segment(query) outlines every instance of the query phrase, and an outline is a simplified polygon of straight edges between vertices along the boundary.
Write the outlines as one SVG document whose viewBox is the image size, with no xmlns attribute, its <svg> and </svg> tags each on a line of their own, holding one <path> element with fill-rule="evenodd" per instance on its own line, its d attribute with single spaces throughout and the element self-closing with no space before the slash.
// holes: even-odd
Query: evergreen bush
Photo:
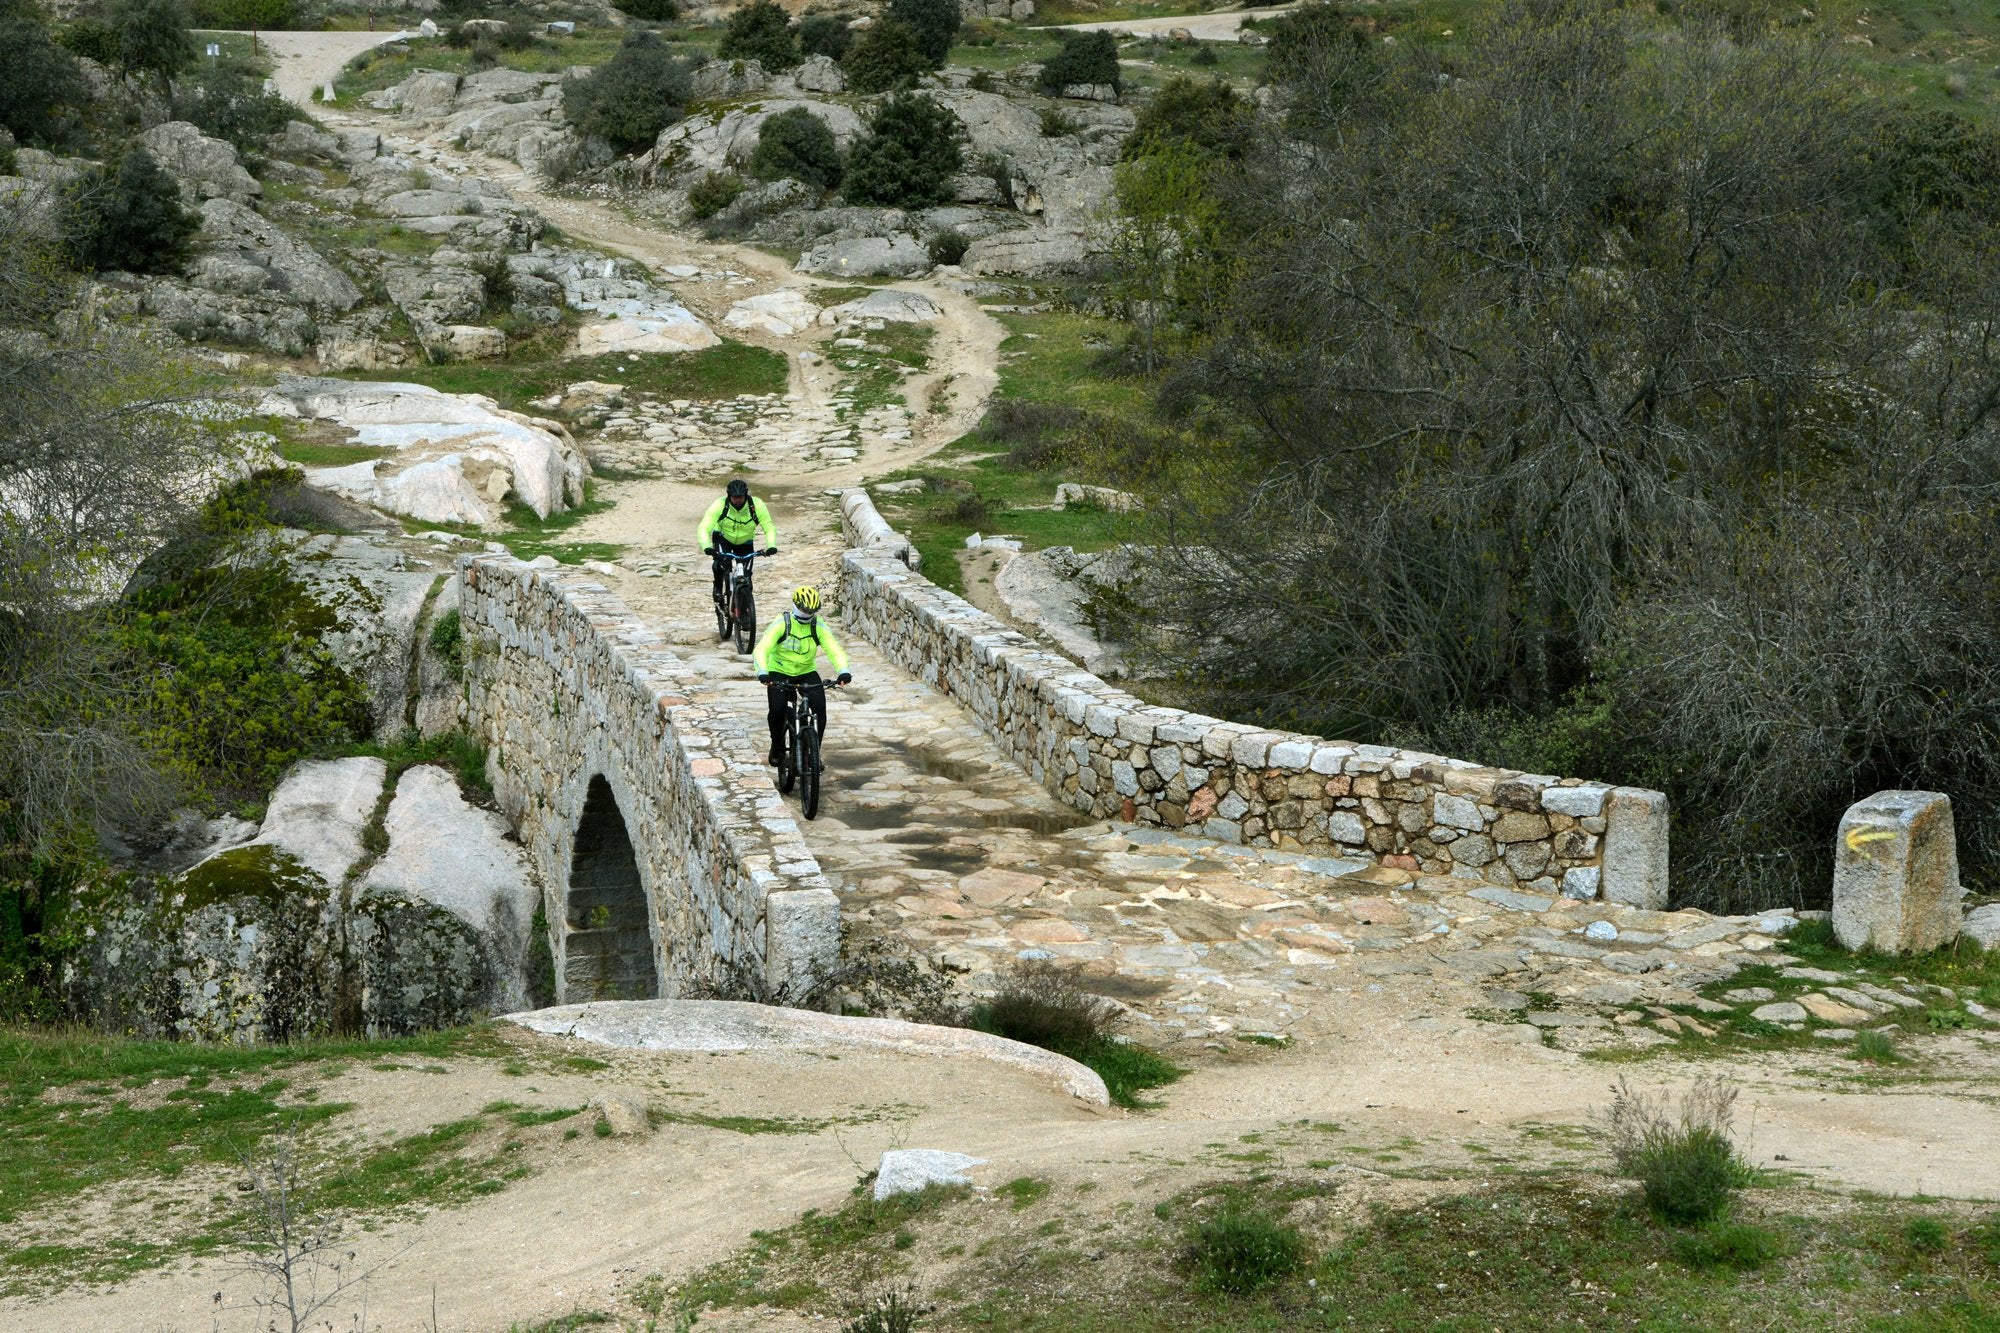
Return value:
<svg viewBox="0 0 2000 1333">
<path fill-rule="evenodd" d="M 691 91 L 691 76 L 687 63 L 671 54 L 659 37 L 646 31 L 629 34 L 611 61 L 584 76 L 570 78 L 564 85 L 564 108 L 568 119 L 583 133 L 600 137 L 623 151 L 638 151 L 650 146 L 664 128 L 680 118 L 681 110 Z"/>
<path fill-rule="evenodd" d="M 757 147 L 748 163 L 751 175 L 769 181 L 789 177 L 821 191 L 837 185 L 841 176 L 841 161 L 834 135 L 824 120 L 804 107 L 793 107 L 766 120 L 761 128 Z"/>
<path fill-rule="evenodd" d="M 798 38 L 785 11 L 771 0 L 756 0 L 740 8 L 730 17 L 717 53 L 724 60 L 757 60 L 767 72 L 776 72 L 791 68 L 800 62 L 801 56 Z"/>
<path fill-rule="evenodd" d="M 951 47 L 959 32 L 962 20 L 959 0 L 891 0 L 884 16 L 889 20 L 906 24 L 915 36 L 917 46 L 933 69 L 945 64 Z"/>
<path fill-rule="evenodd" d="M 797 34 L 802 54 L 808 56 L 819 55 L 829 57 L 837 62 L 843 59 L 853 43 L 853 33 L 844 20 L 834 15 L 819 14 L 805 16 L 798 21 Z"/>
<path fill-rule="evenodd" d="M 905 208 L 923 208 L 945 203 L 951 195 L 951 180 L 962 165 L 963 126 L 950 110 L 927 96 L 904 93 L 887 98 L 876 110 L 866 134 L 850 151 L 844 191 L 850 202 Z"/>
<path fill-rule="evenodd" d="M 862 94 L 873 94 L 914 87 L 916 80 L 931 68 L 919 46 L 916 35 L 906 24 L 892 20 L 878 24 L 864 33 L 842 60 L 851 91 Z"/>
<path fill-rule="evenodd" d="M 732 203 L 742 192 L 746 185 L 743 179 L 735 173 L 709 171 L 688 190 L 688 201 L 693 216 L 698 219 L 706 219 Z"/>
<path fill-rule="evenodd" d="M 182 205 L 179 186 L 144 147 L 134 146 L 123 156 L 115 170 L 101 172 L 79 189 L 70 225 L 70 243 L 73 260 L 91 271 L 122 270 L 137 273 L 176 273 L 184 266 L 201 219 Z"/>
<path fill-rule="evenodd" d="M 1122 92 L 1122 81 L 1118 64 L 1116 39 L 1109 32 L 1063 33 L 1061 48 L 1044 63 L 1039 78 L 1039 84 L 1046 92 L 1059 93 L 1065 88 L 1077 85 L 1110 85 L 1115 92 Z"/>
</svg>

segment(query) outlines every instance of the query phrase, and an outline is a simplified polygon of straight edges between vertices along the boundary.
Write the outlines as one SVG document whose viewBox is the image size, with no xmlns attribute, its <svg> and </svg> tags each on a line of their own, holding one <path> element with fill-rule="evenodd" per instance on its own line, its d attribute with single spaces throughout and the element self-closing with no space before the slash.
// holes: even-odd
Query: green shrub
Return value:
<svg viewBox="0 0 2000 1333">
<path fill-rule="evenodd" d="M 600 137 L 621 150 L 638 151 L 651 146 L 662 130 L 679 118 L 692 86 L 688 63 L 672 55 L 657 35 L 644 31 L 628 34 L 611 61 L 584 76 L 567 79 L 564 88 L 565 116 L 583 133 Z"/>
<path fill-rule="evenodd" d="M 822 191 L 838 184 L 842 172 L 841 161 L 834 135 L 824 120 L 804 107 L 794 107 L 767 119 L 761 126 L 758 143 L 748 165 L 752 175 L 767 180 L 790 177 Z"/>
<path fill-rule="evenodd" d="M 909 1333 L 918 1328 L 920 1319 L 929 1309 L 917 1302 L 913 1291 L 890 1290 L 869 1300 L 855 1318 L 842 1321 L 839 1333 Z M 909 1232 L 897 1232 L 895 1239 L 897 1248 L 907 1248 L 902 1240 Z"/>
<path fill-rule="evenodd" d="M 679 17 L 680 7 L 677 0 L 624 0 L 616 6 L 629 17 L 646 22 L 671 22 Z"/>
<path fill-rule="evenodd" d="M 201 29 L 254 30 L 283 30 L 292 28 L 298 17 L 292 0 L 190 0 L 190 17 L 193 25 Z"/>
<path fill-rule="evenodd" d="M 797 23 L 797 36 L 802 55 L 821 55 L 840 62 L 853 44 L 853 33 L 844 19 L 835 15 L 819 14 L 802 17 Z"/>
<path fill-rule="evenodd" d="M 960 30 L 962 18 L 959 0 L 891 0 L 883 17 L 908 25 L 915 37 L 917 46 L 932 68 L 942 67 Z"/>
<path fill-rule="evenodd" d="M 71 219 L 71 250 L 76 262 L 92 271 L 121 270 L 137 273 L 176 273 L 185 265 L 200 218 L 182 205 L 178 184 L 143 147 L 134 146 L 127 151 L 114 172 L 101 172 L 81 187 Z"/>
<path fill-rule="evenodd" d="M 1000 989 L 980 1011 L 978 1025 L 988 1031 L 1015 1040 L 1051 1049 L 1109 1035 L 1119 1026 L 1122 1016 L 1117 1004 L 1084 988 L 1081 971 L 1053 960 L 1015 960 L 1002 977 Z"/>
<path fill-rule="evenodd" d="M 1255 128 L 1254 108 L 1221 79 L 1202 81 L 1178 75 L 1168 80 L 1138 112 L 1133 130 L 1120 152 L 1125 161 L 1184 146 L 1206 157 L 1240 158 L 1248 147 Z"/>
<path fill-rule="evenodd" d="M 1047 107 L 1042 109 L 1039 116 L 1040 132 L 1042 137 L 1049 138 L 1062 137 L 1074 134 L 1081 128 L 1079 122 L 1060 107 Z"/>
<path fill-rule="evenodd" d="M 190 15 L 181 0 L 115 0 L 108 12 L 109 24 L 118 37 L 117 67 L 131 75 L 151 75 L 164 89 L 173 78 L 196 61 L 197 48 L 190 30 Z"/>
<path fill-rule="evenodd" d="M 874 94 L 912 87 L 930 67 L 919 46 L 915 33 L 905 24 L 891 20 L 879 23 L 864 33 L 843 58 L 843 68 L 853 93 Z"/>
<path fill-rule="evenodd" d="M 968 81 L 968 87 L 975 91 L 991 93 L 996 92 L 999 86 L 997 81 L 989 70 L 976 70 Z"/>
<path fill-rule="evenodd" d="M 1716 1080 L 1697 1080 L 1683 1096 L 1678 1116 L 1670 1111 L 1667 1093 L 1650 1096 L 1633 1092 L 1622 1078 L 1608 1119 L 1612 1152 L 1620 1171 L 1640 1183 L 1648 1206 L 1660 1217 L 1679 1224 L 1708 1222 L 1724 1214 L 1736 1190 L 1749 1181 L 1749 1171 L 1736 1152 L 1731 1136 L 1736 1090 Z"/>
<path fill-rule="evenodd" d="M 1236 1296 L 1249 1294 L 1299 1271 L 1306 1262 L 1305 1243 L 1297 1229 L 1260 1210 L 1229 1208 L 1215 1217 L 1197 1224 L 1189 1231 L 1185 1257 L 1197 1290 L 1205 1293 Z"/>
<path fill-rule="evenodd" d="M 957 265 L 962 259 L 970 244 L 969 238 L 954 228 L 948 228 L 935 233 L 928 242 L 928 256 L 934 265 Z"/>
<path fill-rule="evenodd" d="M 194 73 L 175 82 L 172 101 L 174 117 L 194 124 L 204 132 L 246 149 L 263 138 L 280 131 L 301 114 L 280 94 L 264 92 L 262 76 L 251 68 L 233 63 L 199 67 Z"/>
<path fill-rule="evenodd" d="M 1110 32 L 1062 33 L 1062 47 L 1044 63 L 1039 78 L 1040 87 L 1051 93 L 1060 93 L 1064 88 L 1075 85 L 1109 85 L 1117 92 L 1122 92 L 1122 80 L 1118 64 L 1116 40 Z"/>
<path fill-rule="evenodd" d="M 56 37 L 62 47 L 75 54 L 95 61 L 108 67 L 114 66 L 118 57 L 119 47 L 117 34 L 108 24 L 99 19 L 87 16 L 76 19 Z"/>
<path fill-rule="evenodd" d="M 1856 1034 L 1851 1050 L 1853 1058 L 1869 1063 L 1884 1064 L 1900 1063 L 1901 1057 L 1892 1038 L 1886 1033 L 1879 1030 L 1869 1029 Z"/>
<path fill-rule="evenodd" d="M 801 58 L 799 43 L 789 18 L 783 8 L 769 0 L 755 0 L 750 4 L 740 7 L 730 17 L 717 53 L 724 60 L 757 60 L 766 71 L 775 72 L 789 69 L 798 64 Z"/>
<path fill-rule="evenodd" d="M 688 202 L 693 216 L 698 219 L 709 218 L 734 201 L 743 191 L 745 183 L 741 177 L 732 172 L 709 171 L 688 190 Z"/>
<path fill-rule="evenodd" d="M 1191 63 L 1206 67 L 1219 64 L 1219 58 L 1213 46 L 1203 43 L 1198 46 L 1191 58 Z"/>
<path fill-rule="evenodd" d="M 341 666 L 321 639 L 341 618 L 308 594 L 279 559 L 249 557 L 271 531 L 272 496 L 299 485 L 298 473 L 262 473 L 222 494 L 142 566 L 121 610 L 120 641 L 151 679 L 150 742 L 197 790 L 216 800 L 261 797 L 294 760 L 322 749 L 351 743 L 369 734 L 371 718 L 367 688 Z"/>
<path fill-rule="evenodd" d="M 1761 1267 L 1780 1253 L 1778 1238 L 1767 1229 L 1750 1224 L 1715 1221 L 1676 1237 L 1674 1247 L 1676 1258 L 1686 1266 L 1698 1270 L 1724 1268 L 1740 1271 L 1750 1271 Z"/>
<path fill-rule="evenodd" d="M 1906 1245 L 1914 1252 L 1927 1255 L 1935 1255 L 1944 1252 L 1951 1242 L 1951 1233 L 1948 1225 L 1938 1218 L 1921 1216 L 1908 1219 L 1904 1225 L 1903 1238 Z"/>
<path fill-rule="evenodd" d="M 433 654 L 445 664 L 455 678 L 462 673 L 464 658 L 464 642 L 461 612 L 454 606 L 436 618 L 429 633 L 429 645 Z"/>
<path fill-rule="evenodd" d="M 854 203 L 924 209 L 947 201 L 951 194 L 951 180 L 962 165 L 963 126 L 950 110 L 927 96 L 899 93 L 885 100 L 875 111 L 866 134 L 850 151 L 845 186 L 846 197 Z"/>
<path fill-rule="evenodd" d="M 18 12 L 8 14 L 0 11 L 0 49 L 7 53 L 8 75 L 0 81 L 0 125 L 25 144 L 60 144 L 74 132 L 90 97 L 73 54 L 51 38 L 48 28 L 38 18 Z"/>
</svg>

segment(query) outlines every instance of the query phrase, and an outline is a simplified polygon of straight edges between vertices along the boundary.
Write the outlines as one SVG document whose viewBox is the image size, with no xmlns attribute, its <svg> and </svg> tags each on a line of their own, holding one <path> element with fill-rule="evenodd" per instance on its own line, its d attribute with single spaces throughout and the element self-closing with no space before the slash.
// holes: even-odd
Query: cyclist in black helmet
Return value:
<svg viewBox="0 0 2000 1333">
<path fill-rule="evenodd" d="M 747 482 L 739 478 L 728 482 L 725 493 L 711 505 L 697 527 L 697 542 L 702 554 L 713 555 L 713 579 L 712 596 L 721 599 L 728 562 L 721 553 L 748 555 L 753 553 L 755 535 L 761 529 L 765 544 L 763 555 L 775 555 L 778 549 L 774 523 L 764 502 L 751 496 Z M 746 564 L 746 579 L 750 569 Z"/>
</svg>

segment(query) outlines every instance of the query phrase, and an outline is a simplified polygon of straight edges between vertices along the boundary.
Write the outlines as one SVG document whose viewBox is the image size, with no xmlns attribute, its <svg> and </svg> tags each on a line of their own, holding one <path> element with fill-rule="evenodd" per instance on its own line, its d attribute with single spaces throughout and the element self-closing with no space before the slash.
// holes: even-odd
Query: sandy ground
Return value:
<svg viewBox="0 0 2000 1333">
<path fill-rule="evenodd" d="M 1064 25 L 1042 29 L 1046 31 L 1106 31 L 1138 36 L 1157 34 L 1164 35 L 1177 29 L 1185 29 L 1194 39 L 1202 41 L 1240 41 L 1243 20 L 1251 18 L 1267 18 L 1288 12 L 1290 5 L 1269 8 L 1247 9 L 1172 17 L 1135 19 Z"/>
<path fill-rule="evenodd" d="M 349 61 L 364 51 L 407 35 L 400 31 L 362 32 L 260 32 L 256 37 L 276 60 L 274 82 L 280 95 L 309 110 L 314 109 L 316 92 L 334 78 Z"/>
</svg>

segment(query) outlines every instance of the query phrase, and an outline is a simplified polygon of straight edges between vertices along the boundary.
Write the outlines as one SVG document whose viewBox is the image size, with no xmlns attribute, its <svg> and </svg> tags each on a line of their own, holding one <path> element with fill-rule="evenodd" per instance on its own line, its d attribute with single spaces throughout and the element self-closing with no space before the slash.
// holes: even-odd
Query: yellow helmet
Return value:
<svg viewBox="0 0 2000 1333">
<path fill-rule="evenodd" d="M 809 585 L 796 587 L 792 594 L 792 602 L 799 611 L 807 613 L 816 613 L 821 605 L 821 595 L 817 589 Z"/>
</svg>

